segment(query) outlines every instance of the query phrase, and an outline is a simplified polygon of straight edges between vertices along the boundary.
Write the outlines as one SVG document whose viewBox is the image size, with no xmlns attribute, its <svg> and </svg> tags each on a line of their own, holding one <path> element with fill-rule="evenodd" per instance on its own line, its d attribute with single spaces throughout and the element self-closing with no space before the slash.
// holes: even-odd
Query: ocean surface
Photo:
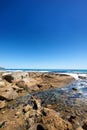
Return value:
<svg viewBox="0 0 87 130">
<path fill-rule="evenodd" d="M 87 69 L 3 69 L 3 71 L 19 71 L 32 72 L 49 72 L 62 73 L 83 73 L 81 74 L 86 73 L 87 73 Z M 1 71 L 2 71 L 2 70 L 1 69 Z"/>
</svg>

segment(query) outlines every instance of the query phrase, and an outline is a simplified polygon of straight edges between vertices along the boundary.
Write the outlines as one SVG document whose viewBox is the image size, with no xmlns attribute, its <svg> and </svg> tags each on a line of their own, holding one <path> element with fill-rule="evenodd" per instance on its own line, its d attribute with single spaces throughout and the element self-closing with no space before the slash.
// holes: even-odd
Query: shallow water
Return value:
<svg viewBox="0 0 87 130">
<path fill-rule="evenodd" d="M 84 79 L 80 79 L 74 82 L 70 85 L 62 88 L 56 88 L 43 91 L 34 93 L 32 94 L 28 94 L 24 96 L 19 98 L 16 103 L 18 104 L 22 103 L 21 102 L 26 104 L 30 103 L 30 99 L 32 95 L 36 97 L 37 99 L 41 99 L 42 105 L 45 106 L 49 104 L 51 105 L 55 105 L 55 109 L 56 108 L 58 104 L 58 107 L 60 103 L 61 104 L 65 106 L 68 105 L 66 106 L 70 106 L 81 105 L 81 107 L 83 103 L 85 108 L 85 105 L 87 105 L 87 81 L 86 79 L 82 80 Z M 60 106 L 61 108 L 61 105 Z"/>
</svg>

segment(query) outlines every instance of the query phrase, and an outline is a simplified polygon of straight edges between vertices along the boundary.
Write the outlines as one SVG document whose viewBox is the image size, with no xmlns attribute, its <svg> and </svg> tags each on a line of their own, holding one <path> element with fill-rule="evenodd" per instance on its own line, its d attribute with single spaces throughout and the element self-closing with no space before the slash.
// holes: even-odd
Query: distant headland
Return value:
<svg viewBox="0 0 87 130">
<path fill-rule="evenodd" d="M 0 70 L 2 70 L 6 68 L 0 67 Z"/>
</svg>

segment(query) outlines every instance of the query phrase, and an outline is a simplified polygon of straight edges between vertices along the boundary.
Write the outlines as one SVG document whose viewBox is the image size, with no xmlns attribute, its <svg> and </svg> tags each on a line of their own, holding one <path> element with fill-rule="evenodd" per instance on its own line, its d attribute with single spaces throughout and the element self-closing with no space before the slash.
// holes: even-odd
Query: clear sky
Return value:
<svg viewBox="0 0 87 130">
<path fill-rule="evenodd" d="M 69 68 L 79 68 L 86 69 L 87 67 L 87 0 L 0 0 L 0 66 L 2 66 L 8 68 L 58 68 L 56 69 Z"/>
</svg>

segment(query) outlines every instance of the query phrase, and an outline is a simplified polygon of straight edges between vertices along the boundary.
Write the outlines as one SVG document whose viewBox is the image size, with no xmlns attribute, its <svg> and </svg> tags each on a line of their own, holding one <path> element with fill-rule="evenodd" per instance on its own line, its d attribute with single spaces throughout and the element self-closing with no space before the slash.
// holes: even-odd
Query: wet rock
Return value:
<svg viewBox="0 0 87 130">
<path fill-rule="evenodd" d="M 77 91 L 78 91 L 78 89 L 74 87 L 73 86 L 72 90 Z"/>
<path fill-rule="evenodd" d="M 87 79 L 87 76 L 78 76 L 78 78 L 83 79 Z"/>
</svg>

